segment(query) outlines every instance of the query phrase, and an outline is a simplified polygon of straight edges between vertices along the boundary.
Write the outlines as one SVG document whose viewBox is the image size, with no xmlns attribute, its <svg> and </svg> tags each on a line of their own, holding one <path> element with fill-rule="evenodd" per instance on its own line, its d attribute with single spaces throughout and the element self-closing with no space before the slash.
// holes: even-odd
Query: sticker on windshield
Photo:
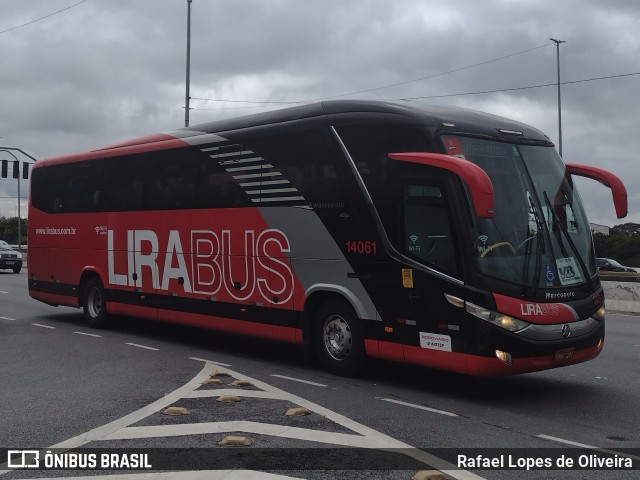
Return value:
<svg viewBox="0 0 640 480">
<path fill-rule="evenodd" d="M 562 285 L 571 285 L 581 283 L 584 281 L 579 268 L 573 256 L 556 260 L 557 271 L 558 277 Z"/>
<path fill-rule="evenodd" d="M 546 265 L 545 268 L 545 273 L 546 279 L 548 282 L 552 282 L 556 279 L 555 274 L 553 268 L 551 265 Z"/>
</svg>

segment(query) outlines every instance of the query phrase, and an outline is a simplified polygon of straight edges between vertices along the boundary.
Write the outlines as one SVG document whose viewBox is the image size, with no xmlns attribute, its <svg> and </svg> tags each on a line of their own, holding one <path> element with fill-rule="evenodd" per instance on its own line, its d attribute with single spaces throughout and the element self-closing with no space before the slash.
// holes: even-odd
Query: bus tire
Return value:
<svg viewBox="0 0 640 480">
<path fill-rule="evenodd" d="M 359 372 L 364 364 L 365 354 L 363 328 L 360 320 L 350 306 L 343 301 L 332 300 L 323 304 L 318 310 L 315 318 L 313 339 L 316 355 L 325 369 L 338 375 L 345 376 L 354 376 Z"/>
<path fill-rule="evenodd" d="M 95 277 L 89 279 L 83 290 L 83 294 L 82 303 L 85 319 L 88 325 L 92 328 L 102 329 L 108 327 L 108 317 L 106 309 L 106 296 L 104 287 L 100 279 Z"/>
</svg>

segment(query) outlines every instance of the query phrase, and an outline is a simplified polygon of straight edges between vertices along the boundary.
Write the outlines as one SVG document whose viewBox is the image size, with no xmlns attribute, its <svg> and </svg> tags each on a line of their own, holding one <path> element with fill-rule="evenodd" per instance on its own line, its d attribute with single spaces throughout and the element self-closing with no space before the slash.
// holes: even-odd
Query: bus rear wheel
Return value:
<svg viewBox="0 0 640 480">
<path fill-rule="evenodd" d="M 93 328 L 106 328 L 108 325 L 108 317 L 106 309 L 106 301 L 105 290 L 102 283 L 99 278 L 94 277 L 89 280 L 85 287 L 82 302 L 85 319 L 88 325 Z"/>
<path fill-rule="evenodd" d="M 333 300 L 324 304 L 318 309 L 314 325 L 314 345 L 317 356 L 325 369 L 333 373 L 344 376 L 354 376 L 359 372 L 364 364 L 365 355 L 363 329 L 360 321 L 351 307 L 342 301 Z"/>
</svg>

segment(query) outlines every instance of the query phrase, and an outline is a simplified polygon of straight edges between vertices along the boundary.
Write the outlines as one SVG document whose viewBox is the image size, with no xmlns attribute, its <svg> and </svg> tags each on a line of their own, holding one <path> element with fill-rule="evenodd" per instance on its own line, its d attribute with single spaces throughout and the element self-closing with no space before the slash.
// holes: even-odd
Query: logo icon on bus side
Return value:
<svg viewBox="0 0 640 480">
<path fill-rule="evenodd" d="M 562 337 L 566 339 L 567 338 L 570 336 L 571 330 L 570 326 L 568 324 L 564 324 L 562 327 L 561 334 L 562 332 Z"/>
</svg>

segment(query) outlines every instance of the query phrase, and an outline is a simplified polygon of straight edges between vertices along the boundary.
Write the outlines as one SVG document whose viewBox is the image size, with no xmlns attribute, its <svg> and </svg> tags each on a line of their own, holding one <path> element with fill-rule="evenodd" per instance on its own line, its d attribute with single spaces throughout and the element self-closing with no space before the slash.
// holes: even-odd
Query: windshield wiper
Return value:
<svg viewBox="0 0 640 480">
<path fill-rule="evenodd" d="M 545 253 L 544 230 L 543 223 L 539 216 L 532 198 L 529 192 L 526 192 L 530 210 L 534 217 L 536 224 L 537 232 L 535 233 L 538 248 L 533 279 L 533 295 L 536 296 L 539 285 L 539 278 L 541 267 L 542 257 Z M 529 264 L 528 259 L 531 254 L 531 242 L 529 242 L 525 251 L 525 280 Z"/>
<path fill-rule="evenodd" d="M 546 204 L 546 206 L 549 210 L 553 224 L 552 228 L 557 237 L 561 249 L 564 256 L 567 258 L 568 254 L 562 240 L 562 234 L 565 237 L 570 247 L 578 261 L 590 290 L 593 291 L 594 287 L 592 280 L 585 263 L 576 246 L 562 222 L 560 222 L 550 201 L 546 191 L 544 191 L 543 194 Z"/>
</svg>

